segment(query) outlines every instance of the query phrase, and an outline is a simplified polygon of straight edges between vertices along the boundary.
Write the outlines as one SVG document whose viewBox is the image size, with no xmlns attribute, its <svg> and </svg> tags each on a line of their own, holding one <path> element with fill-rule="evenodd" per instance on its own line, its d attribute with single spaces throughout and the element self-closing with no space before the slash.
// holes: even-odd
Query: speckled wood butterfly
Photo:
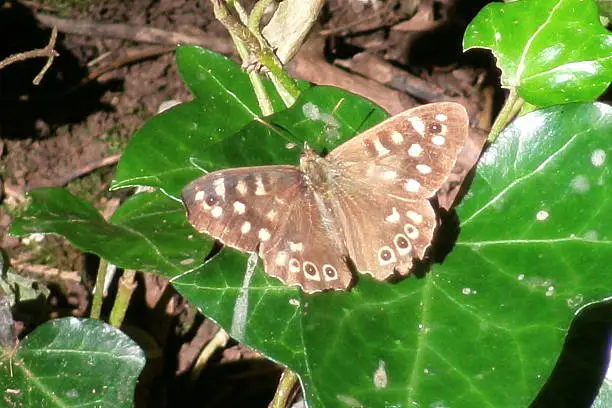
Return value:
<svg viewBox="0 0 612 408">
<path fill-rule="evenodd" d="M 210 173 L 192 182 L 182 192 L 190 223 L 200 232 L 205 233 L 238 250 L 258 254 L 263 260 L 266 273 L 279 279 L 288 285 L 298 285 L 304 292 L 312 293 L 330 289 L 347 290 L 353 279 L 353 270 L 373 276 L 376 280 L 385 280 L 396 274 L 409 275 L 414 258 L 422 259 L 431 243 L 437 219 L 429 200 L 448 178 L 468 135 L 468 115 L 460 104 L 444 102 L 425 105 L 400 113 L 349 140 L 322 157 L 306 146 L 300 158 L 300 166 L 278 165 L 227 169 Z"/>
</svg>

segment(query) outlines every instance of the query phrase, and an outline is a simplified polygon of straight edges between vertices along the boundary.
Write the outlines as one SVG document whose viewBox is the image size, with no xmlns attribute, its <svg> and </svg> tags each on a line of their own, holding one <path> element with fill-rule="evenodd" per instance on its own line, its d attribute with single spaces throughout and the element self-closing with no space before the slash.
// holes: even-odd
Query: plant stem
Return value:
<svg viewBox="0 0 612 408">
<path fill-rule="evenodd" d="M 296 374 L 289 369 L 285 368 L 282 374 L 276 391 L 273 399 L 269 405 L 269 408 L 286 408 L 292 395 L 292 391 L 299 380 Z"/>
<path fill-rule="evenodd" d="M 502 108 L 493 125 L 489 134 L 488 141 L 491 143 L 495 141 L 501 132 L 512 120 L 521 108 L 524 102 L 517 93 L 516 88 L 512 88 Z"/>
<path fill-rule="evenodd" d="M 226 331 L 220 327 L 215 335 L 205 346 L 201 351 L 196 362 L 195 363 L 190 375 L 192 380 L 195 380 L 199 377 L 202 370 L 206 365 L 206 364 L 218 349 L 224 348 L 230 338 Z"/>
<path fill-rule="evenodd" d="M 99 268 L 98 266 L 95 288 L 93 295 L 92 305 L 90 313 L 90 318 L 96 319 L 100 319 L 103 300 L 103 296 L 107 267 L 109 262 L 100 257 Z"/>
<path fill-rule="evenodd" d="M 135 282 L 135 277 L 136 271 L 127 269 L 125 269 L 123 275 L 119 280 L 118 292 L 110 315 L 109 322 L 113 327 L 119 328 L 123 321 L 132 295 L 137 285 Z"/>
</svg>

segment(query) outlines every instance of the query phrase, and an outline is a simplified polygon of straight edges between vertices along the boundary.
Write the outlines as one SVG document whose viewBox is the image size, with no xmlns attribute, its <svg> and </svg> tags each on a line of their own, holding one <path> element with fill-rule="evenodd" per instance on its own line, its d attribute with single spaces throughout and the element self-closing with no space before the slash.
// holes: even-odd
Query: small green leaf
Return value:
<svg viewBox="0 0 612 408">
<path fill-rule="evenodd" d="M 42 325 L 22 340 L 13 356 L 12 350 L 5 350 L 0 362 L 0 388 L 2 392 L 3 406 L 10 407 L 130 407 L 134 406 L 134 390 L 138 376 L 145 365 L 144 353 L 132 340 L 119 330 L 97 320 L 87 320 L 72 318 L 63 318 L 50 321 Z"/>
<path fill-rule="evenodd" d="M 464 38 L 464 49 L 483 48 L 491 50 L 497 58 L 497 63 L 502 71 L 502 85 L 507 88 L 517 88 L 520 96 L 533 105 L 541 107 L 570 102 L 594 100 L 607 89 L 612 79 L 612 34 L 600 24 L 598 8 L 594 0 L 522 0 L 513 2 L 489 4 L 477 15 L 467 28 Z"/>
<path fill-rule="evenodd" d="M 183 205 L 158 192 L 137 194 L 123 204 L 108 222 L 88 203 L 72 195 L 65 189 L 53 188 L 35 189 L 29 193 L 32 202 L 22 217 L 14 220 L 9 233 L 20 236 L 36 232 L 60 234 L 67 238 L 72 244 L 84 251 L 96 254 L 120 267 L 154 272 L 164 276 L 173 276 L 188 269 L 205 258 L 212 246 L 212 241 L 199 234 L 186 222 Z"/>
<path fill-rule="evenodd" d="M 612 108 L 601 104 L 570 104 L 528 113 L 508 128 L 483 158 L 468 196 L 458 211 L 461 227 L 458 243 L 442 265 L 435 265 L 424 278 L 411 277 L 395 284 L 362 278 L 350 292 L 306 295 L 267 276 L 259 266 L 250 282 L 244 278 L 247 265 L 244 255 L 227 249 L 204 265 L 173 280 L 174 287 L 238 339 L 291 368 L 301 376 L 310 406 L 527 406 L 548 378 L 562 347 L 566 332 L 576 312 L 586 305 L 610 296 L 612 275 L 606 266 L 612 258 L 609 232 L 612 228 L 612 173 L 609 160 L 612 153 Z M 237 150 L 250 151 L 248 146 L 235 145 Z"/>
</svg>

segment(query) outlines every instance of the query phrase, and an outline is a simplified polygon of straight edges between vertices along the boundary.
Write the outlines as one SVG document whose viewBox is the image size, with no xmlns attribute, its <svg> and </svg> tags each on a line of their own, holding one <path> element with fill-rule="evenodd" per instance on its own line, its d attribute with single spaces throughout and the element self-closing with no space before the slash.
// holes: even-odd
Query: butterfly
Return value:
<svg viewBox="0 0 612 408">
<path fill-rule="evenodd" d="M 329 290 L 348 290 L 352 284 L 355 271 L 382 281 L 398 275 L 409 275 L 414 259 L 423 259 L 433 237 L 436 226 L 436 215 L 429 200 L 448 178 L 468 135 L 468 116 L 464 107 L 457 103 L 441 102 L 413 108 L 391 117 L 340 145 L 323 158 L 306 145 L 300 157 L 299 166 L 276 165 L 225 169 L 209 173 L 188 184 L 181 194 L 190 222 L 198 232 L 205 233 L 229 246 L 248 253 L 257 253 L 263 260 L 266 273 L 289 285 L 298 285 L 306 294 Z"/>
</svg>

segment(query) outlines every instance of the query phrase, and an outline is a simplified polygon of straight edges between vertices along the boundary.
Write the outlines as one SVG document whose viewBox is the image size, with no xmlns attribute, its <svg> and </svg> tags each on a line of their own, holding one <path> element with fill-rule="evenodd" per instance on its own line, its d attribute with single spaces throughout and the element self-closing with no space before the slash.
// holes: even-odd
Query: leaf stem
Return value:
<svg viewBox="0 0 612 408">
<path fill-rule="evenodd" d="M 299 379 L 296 374 L 292 372 L 289 368 L 285 368 L 282 374 L 276 391 L 272 401 L 269 405 L 269 408 L 286 408 L 289 404 L 289 400 L 293 394 L 292 392 L 295 386 L 299 383 Z"/>
<path fill-rule="evenodd" d="M 516 88 L 512 88 L 500 112 L 492 126 L 488 139 L 489 143 L 494 142 L 505 127 L 511 122 L 523 105 L 524 101 L 518 94 Z"/>
<path fill-rule="evenodd" d="M 103 295 L 108 261 L 102 258 L 100 258 L 99 266 L 98 267 L 95 287 L 93 295 L 92 305 L 90 313 L 90 317 L 94 319 L 100 319 L 103 299 Z"/>
<path fill-rule="evenodd" d="M 114 327 L 119 328 L 123 321 L 132 295 L 137 285 L 135 281 L 135 277 L 136 271 L 127 269 L 125 269 L 123 275 L 119 280 L 118 292 L 109 319 L 109 323 Z"/>
</svg>

